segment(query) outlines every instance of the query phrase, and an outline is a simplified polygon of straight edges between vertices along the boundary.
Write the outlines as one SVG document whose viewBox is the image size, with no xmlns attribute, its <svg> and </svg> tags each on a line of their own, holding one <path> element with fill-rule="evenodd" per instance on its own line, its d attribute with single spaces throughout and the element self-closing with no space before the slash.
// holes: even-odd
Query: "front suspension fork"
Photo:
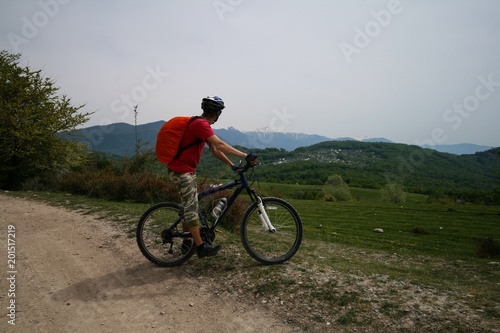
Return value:
<svg viewBox="0 0 500 333">
<path fill-rule="evenodd" d="M 257 206 L 258 210 L 259 218 L 262 224 L 262 226 L 265 230 L 273 233 L 276 232 L 276 228 L 272 225 L 264 206 L 262 200 L 259 196 L 256 196 L 257 200 Z"/>
</svg>

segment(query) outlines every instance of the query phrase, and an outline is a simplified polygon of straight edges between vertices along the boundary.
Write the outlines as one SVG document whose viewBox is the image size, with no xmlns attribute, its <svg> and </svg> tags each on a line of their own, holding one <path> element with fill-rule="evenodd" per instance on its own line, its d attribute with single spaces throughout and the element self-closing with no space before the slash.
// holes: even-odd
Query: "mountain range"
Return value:
<svg viewBox="0 0 500 333">
<path fill-rule="evenodd" d="M 138 141 L 142 150 L 154 147 L 157 133 L 165 121 L 159 121 L 135 126 L 127 123 L 117 123 L 99 126 L 93 126 L 76 130 L 68 134 L 61 134 L 62 137 L 71 138 L 83 143 L 88 144 L 91 150 L 123 156 L 132 156 L 135 152 Z M 241 131 L 230 127 L 225 129 L 214 129 L 215 134 L 227 143 L 248 148 L 277 148 L 291 151 L 299 147 L 305 147 L 327 141 L 349 141 L 394 143 L 386 138 L 364 138 L 358 139 L 349 137 L 331 138 L 313 134 L 276 132 L 265 129 L 253 131 Z M 438 151 L 457 155 L 472 154 L 490 149 L 491 147 L 465 143 L 465 144 L 427 146 L 422 148 L 430 148 Z"/>
</svg>

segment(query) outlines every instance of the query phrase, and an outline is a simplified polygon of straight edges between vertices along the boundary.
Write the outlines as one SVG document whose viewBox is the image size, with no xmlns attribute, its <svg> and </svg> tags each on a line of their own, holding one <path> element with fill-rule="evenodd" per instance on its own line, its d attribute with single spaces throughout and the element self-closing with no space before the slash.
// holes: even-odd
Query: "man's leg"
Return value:
<svg viewBox="0 0 500 333">
<path fill-rule="evenodd" d="M 189 227 L 188 229 L 192 236 L 195 246 L 199 246 L 203 244 L 203 241 L 200 234 L 199 226 L 192 226 L 194 227 Z"/>
<path fill-rule="evenodd" d="M 202 239 L 200 233 L 198 217 L 198 205 L 196 177 L 194 174 L 181 174 L 170 171 L 169 173 L 171 179 L 176 185 L 178 187 L 181 198 L 181 202 L 184 207 L 184 211 L 185 225 L 191 234 L 197 250 L 198 257 L 214 256 L 220 249 L 221 245 L 214 247 L 209 244 L 205 244 Z"/>
</svg>

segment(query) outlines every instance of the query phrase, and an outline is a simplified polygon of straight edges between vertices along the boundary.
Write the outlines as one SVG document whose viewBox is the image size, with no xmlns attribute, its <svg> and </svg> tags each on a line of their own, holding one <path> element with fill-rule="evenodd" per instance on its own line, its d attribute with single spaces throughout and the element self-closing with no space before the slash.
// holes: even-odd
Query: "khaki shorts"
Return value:
<svg viewBox="0 0 500 333">
<path fill-rule="evenodd" d="M 184 207 L 184 214 L 185 222 L 184 227 L 188 228 L 198 226 L 198 220 L 199 222 L 198 213 L 198 198 L 196 178 L 196 174 L 183 173 L 179 173 L 169 170 L 168 171 L 169 175 L 172 182 L 176 185 L 180 195 L 181 199 L 181 203 Z"/>
</svg>

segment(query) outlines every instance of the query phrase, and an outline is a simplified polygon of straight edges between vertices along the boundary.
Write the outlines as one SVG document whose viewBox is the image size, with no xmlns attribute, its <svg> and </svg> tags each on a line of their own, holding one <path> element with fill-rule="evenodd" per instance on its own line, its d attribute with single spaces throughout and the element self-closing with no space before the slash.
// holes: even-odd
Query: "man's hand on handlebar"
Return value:
<svg viewBox="0 0 500 333">
<path fill-rule="evenodd" d="M 243 164 L 238 165 L 234 164 L 232 167 L 232 169 L 234 172 L 239 174 L 240 173 L 246 171 L 246 169 L 247 169 L 256 165 L 257 165 L 257 156 L 254 154 L 249 154 L 245 157 L 245 161 L 248 163 L 245 165 L 241 165 Z"/>
<path fill-rule="evenodd" d="M 247 163 L 251 165 L 251 166 L 255 166 L 257 163 L 257 155 L 253 154 L 251 154 L 251 153 L 247 155 L 245 159 Z"/>
</svg>

